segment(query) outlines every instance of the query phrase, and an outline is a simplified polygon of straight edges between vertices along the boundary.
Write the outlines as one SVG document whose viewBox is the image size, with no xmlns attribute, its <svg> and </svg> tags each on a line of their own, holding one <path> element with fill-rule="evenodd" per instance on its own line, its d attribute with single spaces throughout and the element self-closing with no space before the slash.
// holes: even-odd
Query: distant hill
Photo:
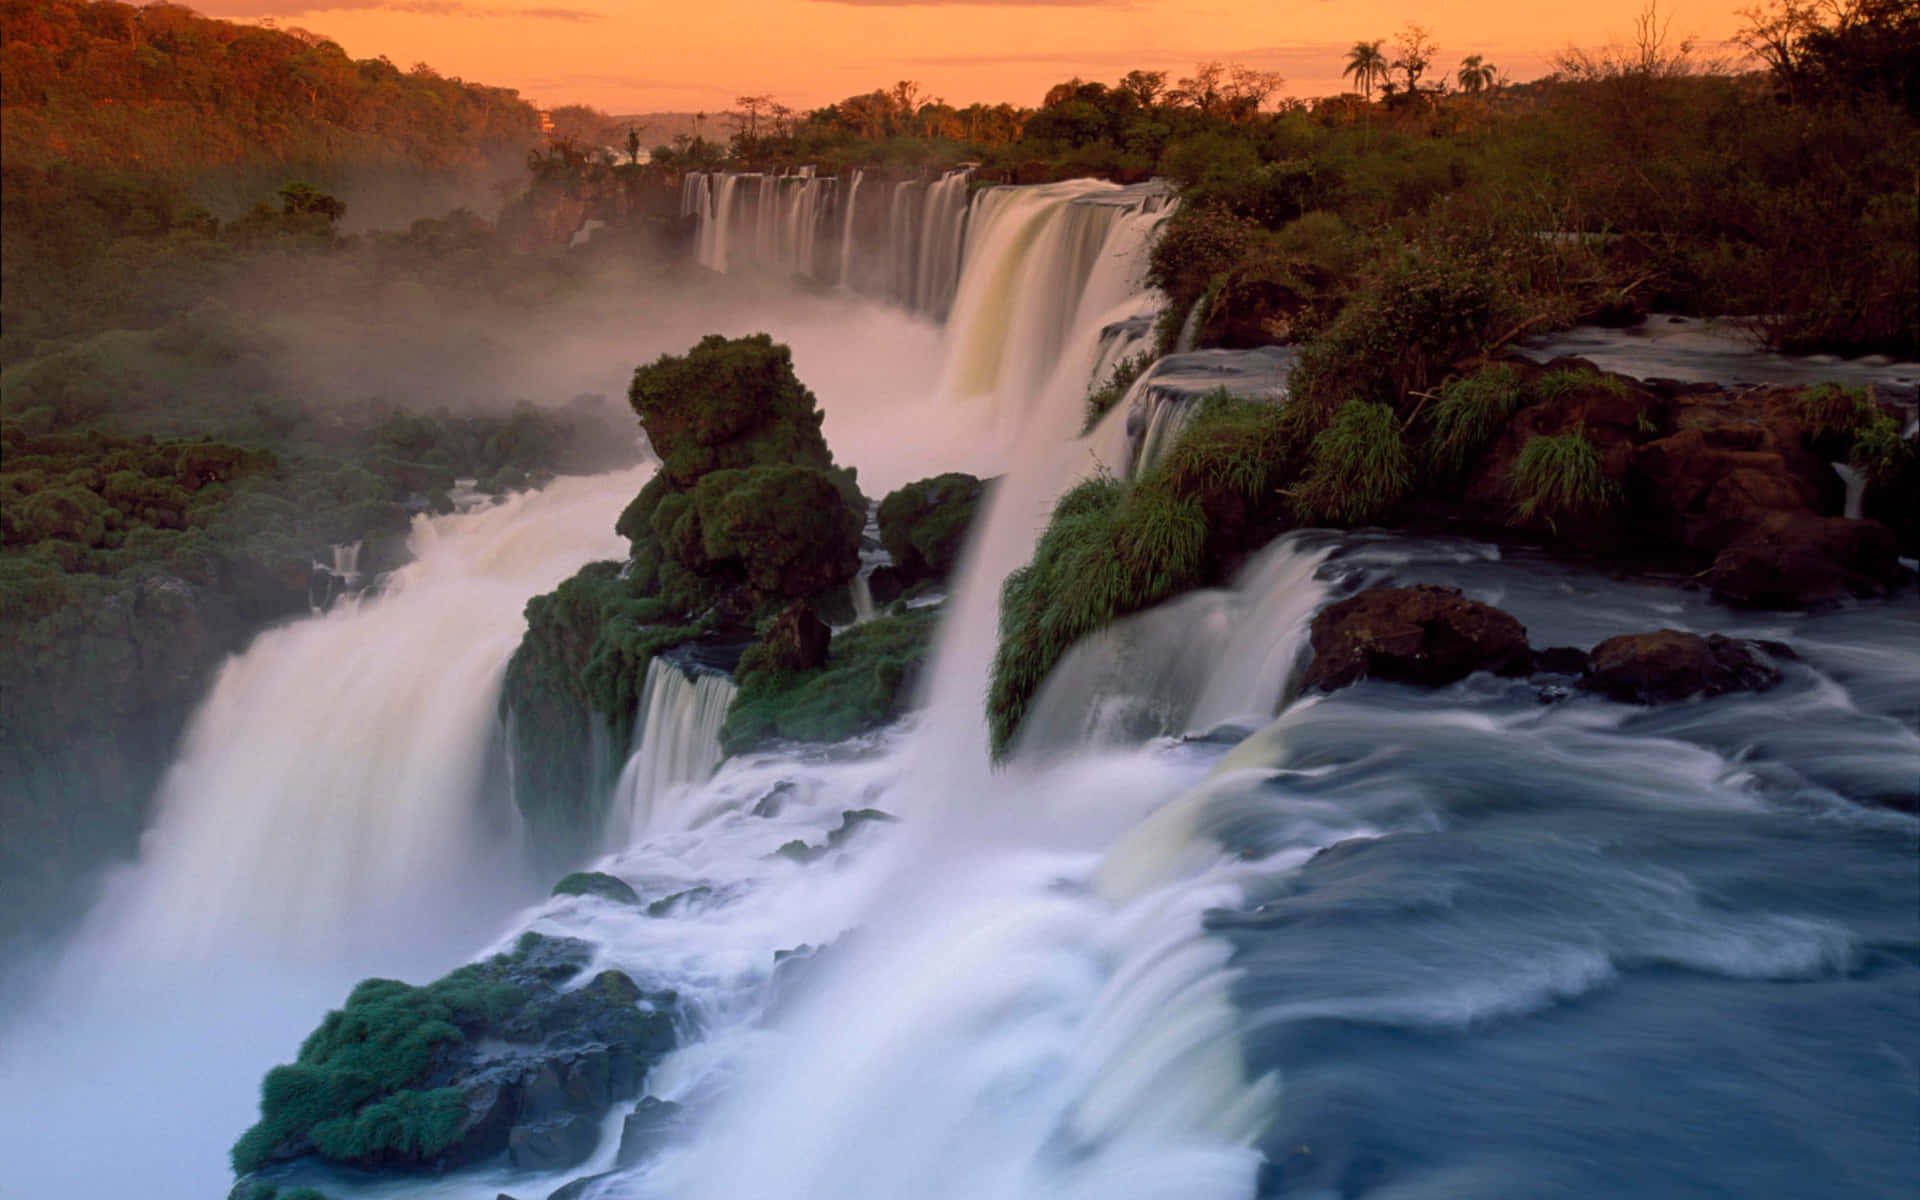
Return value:
<svg viewBox="0 0 1920 1200">
<path fill-rule="evenodd" d="M 441 168 L 478 162 L 509 148 L 532 146 L 539 138 L 539 114 L 512 89 L 489 87 L 440 76 L 423 64 L 405 72 L 383 58 L 355 61 L 333 41 L 301 30 L 281 30 L 205 18 L 174 4 L 135 6 L 106 0 L 0 0 L 0 115 L 4 116 L 0 156 L 9 166 L 45 166 L 56 162 L 177 174 L 218 166 L 270 163 L 400 164 Z"/>
</svg>

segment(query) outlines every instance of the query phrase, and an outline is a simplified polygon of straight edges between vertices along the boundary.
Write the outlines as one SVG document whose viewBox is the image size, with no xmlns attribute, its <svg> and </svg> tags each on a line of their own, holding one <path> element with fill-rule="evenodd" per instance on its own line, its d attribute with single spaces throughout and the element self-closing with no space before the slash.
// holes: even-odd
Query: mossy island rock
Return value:
<svg viewBox="0 0 1920 1200">
<path fill-rule="evenodd" d="M 556 883 L 550 892 L 551 896 L 576 895 L 592 895 L 620 903 L 635 905 L 640 903 L 639 896 L 631 886 L 617 877 L 601 872 L 575 872 L 566 876 Z"/>
<path fill-rule="evenodd" d="M 620 971 L 603 971 L 577 986 L 593 954 L 586 942 L 528 933 L 513 952 L 461 968 L 423 988 L 384 978 L 366 980 L 303 1042 L 296 1062 L 271 1069 L 262 1083 L 261 1119 L 234 1144 L 231 1162 L 239 1175 L 312 1156 L 328 1163 L 377 1170 L 439 1170 L 505 1159 L 520 1169 L 560 1169 L 583 1160 L 593 1151 L 599 1121 L 613 1103 L 638 1096 L 647 1071 L 674 1047 L 678 999 L 673 993 L 645 993 Z"/>
<path fill-rule="evenodd" d="M 885 497 L 879 506 L 877 517 L 881 543 L 892 559 L 891 590 L 896 593 L 927 580 L 944 582 L 952 575 L 987 486 L 973 475 L 950 473 L 909 483 Z"/>
<path fill-rule="evenodd" d="M 923 608 L 880 617 L 833 635 L 823 664 L 811 669 L 798 669 L 776 662 L 770 651 L 779 641 L 773 638 L 743 656 L 736 679 L 739 691 L 721 732 L 723 750 L 736 755 L 774 741 L 805 742 L 838 742 L 889 723 L 904 713 L 910 701 L 937 624 L 937 609 Z"/>
<path fill-rule="evenodd" d="M 1449 684 L 1481 669 L 1507 675 L 1527 675 L 1534 663 L 1523 624 L 1504 611 L 1464 597 L 1456 588 L 1422 585 L 1413 587 L 1368 589 L 1322 610 L 1313 620 L 1310 639 L 1315 654 L 1304 681 L 1307 688 L 1332 691 L 1367 677 L 1434 686 Z"/>
<path fill-rule="evenodd" d="M 630 743 L 649 660 L 662 651 L 702 638 L 738 643 L 773 630 L 799 635 L 774 619 L 793 605 L 845 587 L 860 568 L 859 549 L 866 508 L 851 471 L 836 467 L 819 429 L 823 418 L 814 397 L 794 375 L 789 350 L 763 334 L 743 338 L 705 337 L 685 355 L 667 355 L 636 369 L 628 398 L 662 466 L 620 516 L 615 528 L 632 543 L 629 562 L 593 564 L 527 607 L 528 632 L 509 665 L 502 701 L 517 766 L 515 799 L 531 827 L 541 865 L 558 870 L 580 859 L 598 836 L 606 796 L 620 765 L 612 756 Z M 817 648 L 782 669 L 817 665 Z"/>
<path fill-rule="evenodd" d="M 1645 704 L 1672 702 L 1695 696 L 1713 696 L 1735 691 L 1759 691 L 1772 687 L 1782 676 L 1758 645 L 1717 635 L 1704 636 L 1670 629 L 1647 633 L 1620 635 L 1603 641 L 1591 651 L 1584 686 L 1617 701 Z"/>
</svg>

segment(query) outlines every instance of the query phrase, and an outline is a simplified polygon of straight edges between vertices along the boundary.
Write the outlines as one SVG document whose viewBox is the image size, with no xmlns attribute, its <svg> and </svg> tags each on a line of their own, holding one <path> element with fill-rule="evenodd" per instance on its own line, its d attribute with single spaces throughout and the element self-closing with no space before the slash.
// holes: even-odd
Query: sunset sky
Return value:
<svg viewBox="0 0 1920 1200">
<path fill-rule="evenodd" d="M 1421 0 L 842 0 L 209 0 L 188 2 L 206 15 L 238 19 L 268 18 L 332 37 L 357 58 L 385 55 L 404 68 L 423 60 L 446 74 L 513 88 L 540 104 L 587 103 L 612 112 L 725 109 L 739 94 L 764 93 L 802 110 L 908 78 L 957 106 L 977 101 L 1036 104 L 1051 84 L 1076 75 L 1110 82 L 1132 67 L 1186 72 L 1199 60 L 1235 61 L 1285 75 L 1289 95 L 1316 96 L 1344 90 L 1339 75 L 1345 50 L 1357 39 L 1390 38 L 1411 19 L 1428 27 L 1441 51 L 1436 65 L 1450 74 L 1461 57 L 1478 52 L 1518 82 L 1546 73 L 1549 57 L 1569 45 L 1594 46 L 1627 39 L 1643 0 Z M 1743 0 L 1665 3 L 1674 39 L 1691 35 L 1713 50 L 1737 28 Z"/>
</svg>

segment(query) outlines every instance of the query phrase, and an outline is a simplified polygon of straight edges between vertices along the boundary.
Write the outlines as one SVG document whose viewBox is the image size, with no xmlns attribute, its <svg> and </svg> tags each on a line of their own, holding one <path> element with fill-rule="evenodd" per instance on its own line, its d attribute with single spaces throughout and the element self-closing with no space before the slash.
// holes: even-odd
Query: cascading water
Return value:
<svg viewBox="0 0 1920 1200">
<path fill-rule="evenodd" d="M 839 747 L 709 762 L 721 686 L 656 661 L 627 782 L 631 835 L 597 866 L 634 886 L 641 908 L 594 896 L 553 896 L 515 924 L 593 940 L 597 962 L 686 1001 L 684 1043 L 644 1083 L 689 1115 L 665 1146 L 618 1166 L 613 1139 L 566 1173 L 479 1171 L 328 1188 L 329 1196 L 537 1197 L 588 1174 L 582 1200 L 898 1200 L 1206 1200 L 1260 1196 L 1773 1194 L 1787 1178 L 1811 1195 L 1901 1196 L 1920 1164 L 1905 1116 L 1917 1097 L 1910 1025 L 1915 906 L 1911 817 L 1855 804 L 1920 776 L 1920 616 L 1907 609 L 1771 620 L 1730 631 L 1791 640 L 1802 654 L 1778 692 L 1647 711 L 1484 675 L 1433 693 L 1368 682 L 1331 696 L 1288 699 L 1312 611 L 1346 587 L 1387 580 L 1448 583 L 1516 612 L 1538 644 L 1586 645 L 1627 628 L 1726 626 L 1697 596 L 1603 580 L 1466 543 L 1295 534 L 1262 552 L 1233 583 L 1135 616 L 1072 651 L 1037 695 L 1010 763 L 989 769 L 982 708 L 1004 576 L 1028 559 L 1054 500 L 1077 479 L 1146 462 L 1126 401 L 1079 439 L 1086 389 L 1149 336 L 1156 299 L 1140 289 L 1145 250 L 1166 208 L 1153 191 L 1086 183 L 980 192 L 969 215 L 939 391 L 974 459 L 1000 475 L 954 582 L 919 711 L 905 724 Z M 276 1041 L 249 1040 L 251 1076 L 287 1055 L 337 988 L 307 997 Z M 717 201 L 740 177 L 718 177 L 684 193 L 695 212 L 747 213 Z M 929 197 L 897 188 L 883 200 L 924 220 Z M 603 532 L 634 482 L 582 528 Z"/>
<path fill-rule="evenodd" d="M 955 169 L 930 183 L 917 180 L 885 182 L 875 213 L 884 214 L 884 226 L 870 234 L 858 218 L 863 171 L 841 178 L 819 175 L 809 166 L 788 175 L 690 172 L 683 184 L 681 213 L 695 221 L 695 260 L 720 274 L 742 267 L 808 277 L 890 302 L 910 312 L 938 321 L 945 318 L 957 287 L 968 220 L 969 169 Z"/>
<path fill-rule="evenodd" d="M 718 733 L 736 693 L 731 678 L 721 672 L 681 666 L 657 656 L 649 662 L 636 723 L 636 742 L 614 790 L 613 844 L 616 848 L 649 828 L 655 811 L 673 804 L 676 790 L 705 783 L 723 757 Z"/>
<path fill-rule="evenodd" d="M 189 730 L 181 756 L 167 780 L 137 868 L 102 908 L 121 953 L 192 959 L 243 946 L 312 958 L 359 954 L 397 939 L 440 941 L 444 913 L 499 908 L 499 882 L 514 878 L 508 813 L 485 811 L 483 769 L 495 731 L 499 682 L 525 627 L 520 613 L 528 598 L 552 587 L 584 562 L 623 550 L 607 521 L 645 476 L 630 472 L 567 482 L 469 513 L 418 520 L 408 546 L 415 560 L 390 576 L 378 597 L 267 633 L 224 668 Z"/>
</svg>

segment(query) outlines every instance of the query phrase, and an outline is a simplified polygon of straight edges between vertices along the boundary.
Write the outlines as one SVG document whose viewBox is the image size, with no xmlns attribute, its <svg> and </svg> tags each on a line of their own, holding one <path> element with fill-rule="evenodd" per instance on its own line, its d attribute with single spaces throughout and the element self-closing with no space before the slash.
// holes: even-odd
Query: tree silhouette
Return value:
<svg viewBox="0 0 1920 1200">
<path fill-rule="evenodd" d="M 1388 70 L 1388 63 L 1383 51 L 1384 38 L 1370 42 L 1356 42 L 1348 54 L 1346 67 L 1341 75 L 1353 77 L 1357 85 L 1362 87 L 1365 99 L 1370 103 L 1372 88 L 1375 82 L 1386 77 Z"/>
<path fill-rule="evenodd" d="M 1491 64 L 1484 63 L 1482 55 L 1471 55 L 1463 60 L 1457 72 L 1457 80 L 1462 91 L 1471 95 L 1492 88 L 1496 75 L 1496 68 Z"/>
</svg>

